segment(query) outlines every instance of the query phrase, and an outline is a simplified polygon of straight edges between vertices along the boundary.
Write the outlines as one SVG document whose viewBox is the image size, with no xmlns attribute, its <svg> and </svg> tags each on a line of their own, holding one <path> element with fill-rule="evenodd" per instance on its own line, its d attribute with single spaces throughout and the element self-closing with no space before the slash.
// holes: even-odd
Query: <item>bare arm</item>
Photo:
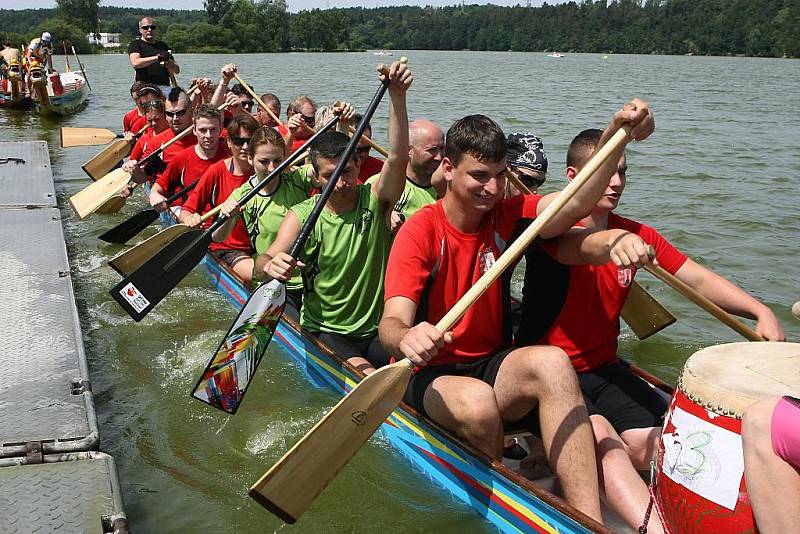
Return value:
<svg viewBox="0 0 800 534">
<path fill-rule="evenodd" d="M 557 260 L 561 263 L 567 265 L 603 265 L 611 261 L 620 268 L 640 267 L 651 262 L 655 263 L 655 251 L 638 235 L 621 229 L 603 230 L 597 230 L 581 228 L 573 228 L 557 239 Z"/>
<path fill-rule="evenodd" d="M 219 84 L 218 84 L 212 97 L 210 103 L 216 107 L 220 106 L 225 102 L 225 98 L 228 91 L 228 85 L 230 81 L 234 76 L 237 71 L 237 68 L 235 64 L 225 64 L 221 70 L 221 78 Z"/>
<path fill-rule="evenodd" d="M 728 280 L 691 260 L 687 260 L 675 274 L 675 276 L 730 313 L 743 317 L 757 320 L 756 332 L 770 341 L 785 341 L 785 334 L 778 320 L 772 311 L 765 305 L 757 300 L 744 290 Z"/>
<path fill-rule="evenodd" d="M 136 69 L 144 68 L 155 63 L 159 61 L 159 55 L 143 57 L 137 52 L 132 52 L 134 53 L 129 54 L 129 60 L 132 66 Z"/>
<path fill-rule="evenodd" d="M 379 337 L 382 344 L 389 353 L 407 358 L 415 364 L 423 366 L 437 354 L 439 349 L 454 339 L 451 331 L 442 335 L 431 323 L 423 322 L 411 327 L 417 308 L 417 304 L 409 298 L 401 296 L 389 298 L 385 303 L 382 318 L 379 325 Z"/>
<path fill-rule="evenodd" d="M 373 183 L 372 190 L 379 199 L 383 214 L 389 213 L 399 199 L 405 186 L 406 174 L 406 168 L 409 158 L 409 145 L 408 122 L 406 106 L 406 93 L 413 80 L 412 74 L 405 63 L 396 62 L 389 68 L 389 85 L 388 89 L 390 96 L 389 121 L 389 152 L 382 168 L 379 179 Z"/>
<path fill-rule="evenodd" d="M 267 281 L 273 278 L 285 281 L 291 278 L 296 267 L 305 267 L 302 263 L 289 256 L 289 252 L 301 229 L 300 220 L 294 212 L 289 209 L 282 222 L 275 239 L 266 252 L 258 256 L 255 261 L 254 276 L 257 280 Z"/>
<path fill-rule="evenodd" d="M 601 167 L 594 173 L 592 177 L 553 218 L 544 228 L 541 233 L 542 237 L 547 238 L 554 237 L 565 232 L 578 221 L 590 214 L 592 210 L 607 188 L 611 178 L 617 170 L 618 164 L 628 140 L 615 150 Z M 616 112 L 612 120 L 604 131 L 595 151 L 596 153 L 624 124 L 631 127 L 630 139 L 642 140 L 648 137 L 654 129 L 653 115 L 647 103 L 635 98 L 631 104 L 626 104 L 620 111 Z M 558 193 L 552 193 L 542 198 L 537 207 L 538 215 L 557 197 Z"/>
</svg>

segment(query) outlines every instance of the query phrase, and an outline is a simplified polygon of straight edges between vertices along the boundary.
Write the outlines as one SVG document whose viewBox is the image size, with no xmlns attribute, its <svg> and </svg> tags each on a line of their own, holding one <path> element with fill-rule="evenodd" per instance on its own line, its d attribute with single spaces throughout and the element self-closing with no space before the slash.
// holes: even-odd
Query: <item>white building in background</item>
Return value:
<svg viewBox="0 0 800 534">
<path fill-rule="evenodd" d="M 90 44 L 102 46 L 104 48 L 115 48 L 120 47 L 120 33 L 97 33 L 95 34 L 91 33 L 87 35 L 87 39 Z"/>
</svg>

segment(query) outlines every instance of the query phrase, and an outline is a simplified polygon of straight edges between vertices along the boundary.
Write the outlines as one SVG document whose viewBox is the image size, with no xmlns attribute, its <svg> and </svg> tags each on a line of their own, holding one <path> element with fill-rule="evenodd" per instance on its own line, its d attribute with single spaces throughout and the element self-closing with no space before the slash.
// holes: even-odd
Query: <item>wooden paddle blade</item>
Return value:
<svg viewBox="0 0 800 534">
<path fill-rule="evenodd" d="M 104 203 L 123 190 L 128 184 L 132 176 L 122 169 L 118 169 L 108 174 L 99 180 L 93 183 L 69 198 L 69 202 L 78 217 L 82 219 L 89 215 L 101 207 Z"/>
<path fill-rule="evenodd" d="M 107 201 L 101 206 L 96 210 L 96 213 L 105 214 L 111 214 L 116 213 L 125 206 L 127 201 L 127 197 L 123 197 L 118 195 L 113 197 Z"/>
<path fill-rule="evenodd" d="M 230 414 L 235 414 L 241 402 L 282 316 L 286 301 L 286 293 L 285 284 L 273 279 L 268 283 L 262 285 L 250 296 L 220 345 L 208 363 L 201 377 L 192 392 L 193 397 Z"/>
<path fill-rule="evenodd" d="M 120 139 L 115 141 L 83 165 L 82 168 L 93 180 L 98 180 L 113 170 L 122 160 L 130 155 L 132 148 L 130 143 L 124 139 Z"/>
<path fill-rule="evenodd" d="M 159 215 L 155 209 L 141 211 L 99 236 L 99 239 L 110 243 L 123 244 L 146 228 L 158 219 Z"/>
<path fill-rule="evenodd" d="M 367 376 L 250 488 L 249 495 L 263 506 L 288 523 L 293 523 L 297 520 L 351 458 L 397 406 L 404 395 L 413 367 L 407 359 L 379 369 Z"/>
<path fill-rule="evenodd" d="M 674 323 L 676 319 L 672 314 L 643 288 L 634 281 L 631 287 L 622 311 L 622 318 L 641 341 Z"/>
<path fill-rule="evenodd" d="M 183 224 L 176 224 L 163 230 L 122 253 L 108 262 L 110 266 L 124 277 L 128 277 L 164 248 L 181 235 L 190 231 L 189 227 Z"/>
<path fill-rule="evenodd" d="M 211 233 L 198 230 L 193 230 L 179 236 L 152 258 L 110 290 L 110 294 L 136 322 L 140 321 L 203 259 L 212 240 Z"/>
<path fill-rule="evenodd" d="M 121 136 L 108 129 L 98 128 L 61 127 L 61 146 L 64 148 L 79 146 L 89 146 L 106 144 L 116 139 L 121 138 Z"/>
</svg>

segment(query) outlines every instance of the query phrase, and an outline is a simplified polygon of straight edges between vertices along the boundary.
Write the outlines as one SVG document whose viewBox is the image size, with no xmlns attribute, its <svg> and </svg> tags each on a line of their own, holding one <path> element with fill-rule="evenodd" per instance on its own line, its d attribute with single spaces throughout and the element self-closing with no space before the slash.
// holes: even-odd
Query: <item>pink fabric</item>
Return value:
<svg viewBox="0 0 800 534">
<path fill-rule="evenodd" d="M 776 455 L 792 465 L 796 468 L 800 469 L 800 407 L 782 397 L 776 405 L 772 415 L 771 428 L 772 447 Z"/>
</svg>

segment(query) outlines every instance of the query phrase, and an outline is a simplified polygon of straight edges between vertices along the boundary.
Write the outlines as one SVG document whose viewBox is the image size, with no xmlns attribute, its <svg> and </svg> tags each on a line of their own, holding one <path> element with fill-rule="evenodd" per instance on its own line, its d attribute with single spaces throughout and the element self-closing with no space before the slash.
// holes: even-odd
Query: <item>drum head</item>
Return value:
<svg viewBox="0 0 800 534">
<path fill-rule="evenodd" d="M 800 396 L 800 344 L 771 342 L 742 342 L 707 347 L 693 354 L 686 362 L 679 383 L 680 389 L 693 401 L 717 413 L 739 418 L 750 405 L 768 396 L 785 395 Z"/>
</svg>

